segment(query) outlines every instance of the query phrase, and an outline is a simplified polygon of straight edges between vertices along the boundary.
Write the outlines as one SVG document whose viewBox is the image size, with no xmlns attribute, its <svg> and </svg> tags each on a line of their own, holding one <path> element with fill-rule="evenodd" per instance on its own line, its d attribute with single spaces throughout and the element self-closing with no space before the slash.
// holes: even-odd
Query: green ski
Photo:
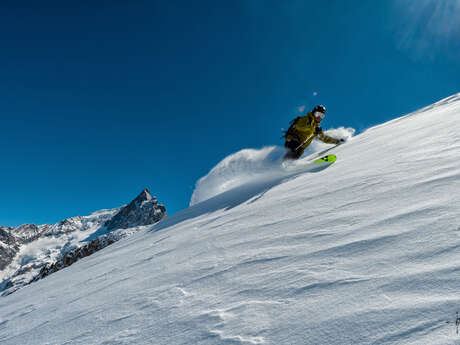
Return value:
<svg viewBox="0 0 460 345">
<path fill-rule="evenodd" d="M 332 155 L 327 155 L 315 160 L 308 160 L 290 161 L 286 161 L 281 164 L 285 170 L 290 172 L 311 171 L 313 172 L 319 169 L 320 170 L 334 163 L 337 159 L 336 155 L 330 154 Z"/>
<path fill-rule="evenodd" d="M 331 154 L 320 158 L 314 161 L 314 163 L 327 163 L 331 164 L 335 162 L 337 158 L 336 156 Z"/>
</svg>

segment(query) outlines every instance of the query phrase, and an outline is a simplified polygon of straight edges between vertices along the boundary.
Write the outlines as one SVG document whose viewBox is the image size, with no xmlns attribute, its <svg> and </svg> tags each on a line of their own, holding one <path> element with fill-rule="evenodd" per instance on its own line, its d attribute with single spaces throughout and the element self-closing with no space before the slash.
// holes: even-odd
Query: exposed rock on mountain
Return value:
<svg viewBox="0 0 460 345">
<path fill-rule="evenodd" d="M 12 231 L 16 237 L 20 239 L 25 243 L 29 243 L 37 239 L 38 238 L 47 231 L 50 227 L 50 225 L 44 225 L 38 226 L 34 224 L 25 224 L 20 226 L 13 229 Z"/>
<path fill-rule="evenodd" d="M 0 270 L 3 270 L 6 266 L 10 264 L 16 254 L 19 250 L 20 243 L 18 241 L 11 233 L 12 228 L 4 227 L 0 227 Z"/>
<path fill-rule="evenodd" d="M 110 230 L 123 228 L 124 229 L 144 225 L 154 224 L 166 216 L 166 210 L 165 205 L 159 204 L 156 197 L 152 197 L 148 189 L 144 189 L 131 203 L 121 209 L 115 216 L 105 223 L 106 228 Z"/>
<path fill-rule="evenodd" d="M 27 224 L 16 227 L 0 227 L 0 295 L 6 295 L 12 293 L 21 287 L 46 276 L 77 261 L 136 231 L 138 226 L 154 224 L 166 216 L 166 209 L 164 205 L 158 203 L 157 199 L 151 195 L 148 189 L 144 189 L 132 202 L 125 206 L 109 210 L 102 210 L 85 217 L 79 216 L 69 218 L 52 225 L 41 225 Z"/>
<path fill-rule="evenodd" d="M 55 262 L 50 264 L 47 264 L 41 268 L 39 274 L 30 281 L 33 282 L 43 278 L 51 274 L 71 265 L 80 259 L 88 256 L 98 251 L 124 237 L 122 234 L 117 236 L 112 233 L 111 234 L 103 235 L 80 247 L 63 254 L 62 258 Z"/>
</svg>

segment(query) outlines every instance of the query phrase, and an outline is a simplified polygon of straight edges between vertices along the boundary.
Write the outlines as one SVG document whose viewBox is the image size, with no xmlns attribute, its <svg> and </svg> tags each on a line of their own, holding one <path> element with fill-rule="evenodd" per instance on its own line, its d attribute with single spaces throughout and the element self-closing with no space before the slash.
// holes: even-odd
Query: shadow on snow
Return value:
<svg viewBox="0 0 460 345">
<path fill-rule="evenodd" d="M 319 167 L 299 169 L 292 171 L 279 170 L 270 175 L 265 175 L 262 180 L 245 184 L 234 188 L 223 193 L 178 212 L 154 225 L 149 231 L 154 232 L 164 229 L 193 218 L 220 210 L 228 210 L 238 206 L 255 197 L 254 203 L 264 195 L 264 194 L 274 187 L 305 172 L 314 173 L 319 172 L 326 169 L 329 165 Z"/>
</svg>

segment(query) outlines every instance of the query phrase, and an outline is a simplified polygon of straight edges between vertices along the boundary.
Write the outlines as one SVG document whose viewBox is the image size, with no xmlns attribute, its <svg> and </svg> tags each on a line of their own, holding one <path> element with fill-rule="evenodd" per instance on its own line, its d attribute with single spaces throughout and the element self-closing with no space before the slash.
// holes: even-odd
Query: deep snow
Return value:
<svg viewBox="0 0 460 345">
<path fill-rule="evenodd" d="M 267 179 L 245 180 L 221 191 L 218 182 L 207 185 L 198 183 L 194 205 L 65 269 L 0 300 L 0 344 L 272 344 L 276 345 L 313 344 L 458 344 L 460 340 L 451 321 L 455 321 L 455 312 L 460 309 L 460 220 L 460 159 L 460 93 L 424 109 L 370 129 L 331 151 L 338 156 L 338 161 L 326 169 Z M 263 150 L 251 152 L 265 159 L 269 154 Z"/>
<path fill-rule="evenodd" d="M 331 145 L 325 144 L 319 141 L 315 141 L 306 149 L 302 158 L 297 161 L 289 162 L 290 167 L 296 167 L 299 169 L 285 169 L 282 163 L 282 158 L 285 153 L 284 147 L 275 146 L 265 147 L 261 149 L 245 149 L 238 152 L 227 157 L 218 164 L 205 176 L 198 181 L 190 201 L 190 206 L 240 186 L 245 186 L 246 189 L 249 185 L 264 183 L 268 183 L 294 175 L 304 166 L 308 164 L 311 156 L 315 153 L 330 149 Z M 349 140 L 354 133 L 354 129 L 341 127 L 342 128 L 327 130 L 326 134 L 339 139 Z"/>
</svg>

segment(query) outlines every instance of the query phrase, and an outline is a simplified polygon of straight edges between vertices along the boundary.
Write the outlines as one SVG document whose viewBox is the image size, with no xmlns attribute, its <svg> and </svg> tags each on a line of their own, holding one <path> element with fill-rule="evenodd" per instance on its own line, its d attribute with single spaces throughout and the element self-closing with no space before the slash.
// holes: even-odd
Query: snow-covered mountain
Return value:
<svg viewBox="0 0 460 345">
<path fill-rule="evenodd" d="M 53 225 L 41 225 L 27 224 L 16 227 L 0 227 L 0 294 L 4 296 L 13 292 L 32 281 L 35 281 L 73 263 L 79 259 L 92 253 L 128 235 L 137 230 L 132 228 L 156 223 L 166 215 L 166 209 L 145 188 L 129 205 L 109 210 L 102 210 L 85 217 L 79 216 L 70 218 Z"/>
<path fill-rule="evenodd" d="M 336 345 L 363 344 L 458 344 L 460 340 L 455 328 L 455 316 L 460 307 L 460 192 L 460 93 L 413 113 L 369 129 L 330 151 L 338 156 L 337 163 L 317 172 L 297 170 L 288 174 L 281 170 L 276 159 L 278 148 L 265 148 L 269 153 L 241 152 L 219 165 L 198 184 L 192 206 L 136 233 L 61 271 L 0 299 L 0 341 L 2 345 L 27 344 L 271 344 L 275 345 L 318 344 Z M 224 176 L 232 176 L 230 188 L 221 188 L 217 182 Z M 239 180 L 237 160 L 241 160 L 246 175 Z M 250 165 L 265 167 L 251 172 Z"/>
</svg>

